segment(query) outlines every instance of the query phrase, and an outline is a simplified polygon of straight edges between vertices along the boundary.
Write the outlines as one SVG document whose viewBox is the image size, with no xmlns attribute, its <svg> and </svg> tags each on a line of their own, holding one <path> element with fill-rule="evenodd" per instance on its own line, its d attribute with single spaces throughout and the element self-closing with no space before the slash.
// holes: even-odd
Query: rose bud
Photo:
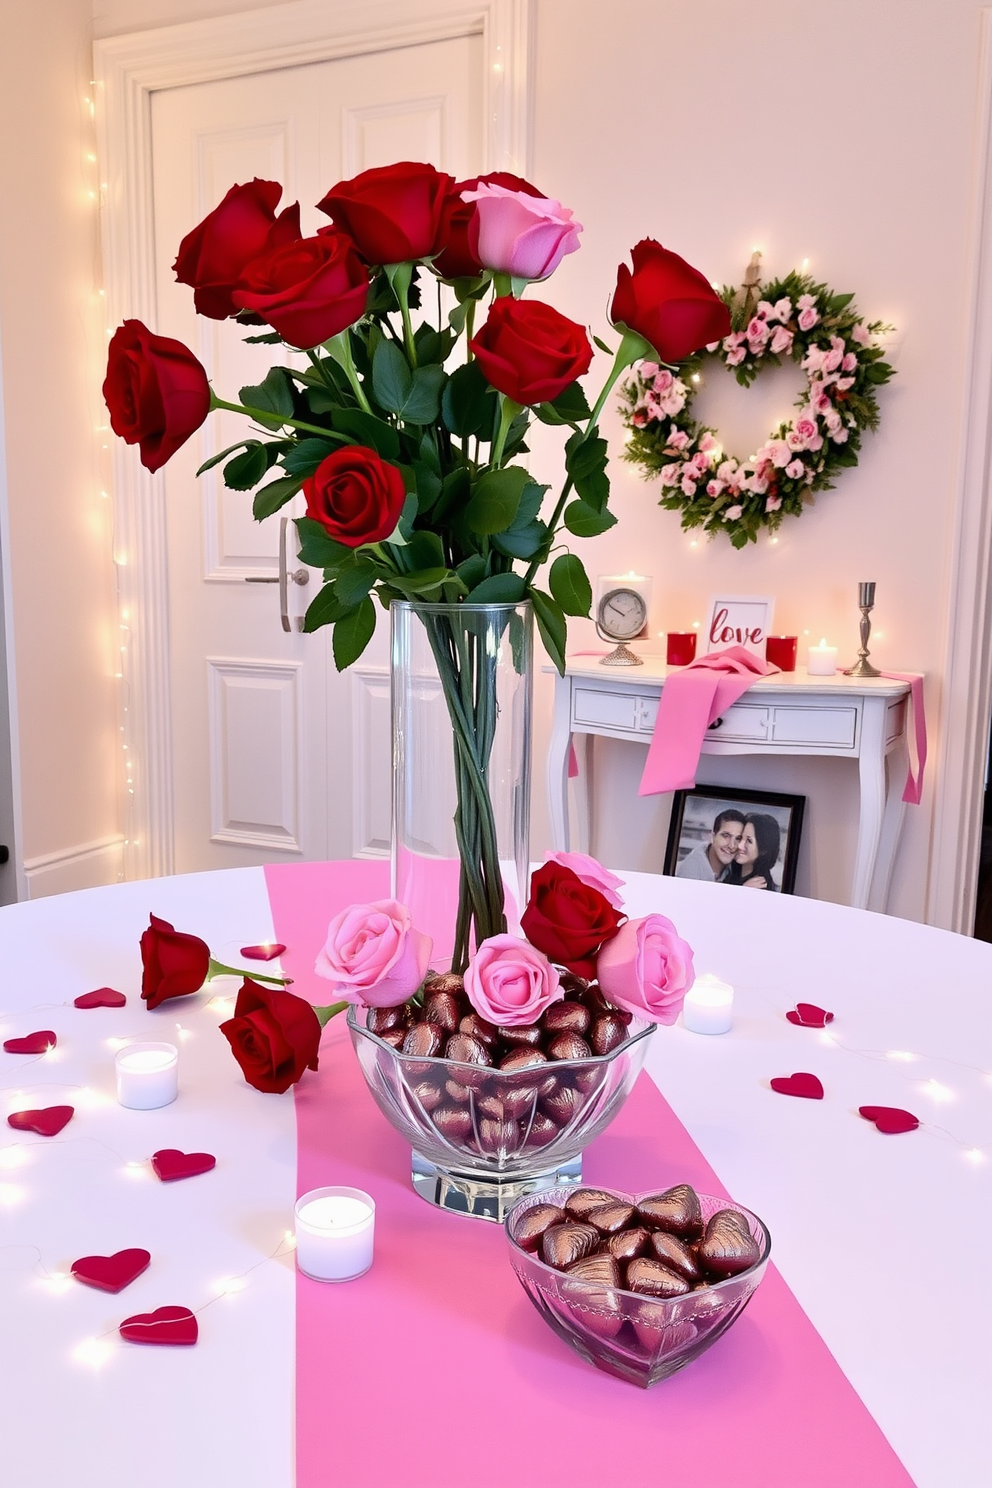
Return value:
<svg viewBox="0 0 992 1488">
<path fill-rule="evenodd" d="M 477 206 L 468 224 L 468 247 L 486 269 L 530 281 L 547 279 L 565 255 L 578 250 L 581 225 L 574 221 L 572 212 L 553 199 L 533 194 L 531 189 L 515 189 L 492 180 L 481 179 L 475 188 L 462 192 L 462 199 Z"/>
<path fill-rule="evenodd" d="M 673 923 L 662 914 L 650 914 L 644 918 L 628 921 L 600 951 L 596 963 L 597 978 L 606 997 L 630 1013 L 657 1023 L 670 1025 L 676 1021 L 686 993 L 695 976 L 691 948 L 679 936 Z"/>
<path fill-rule="evenodd" d="M 149 926 L 140 937 L 140 950 L 143 968 L 141 996 L 151 1010 L 172 997 L 188 995 L 199 990 L 208 976 L 211 952 L 205 942 L 193 935 L 176 931 L 170 923 L 151 914 Z"/>
<path fill-rule="evenodd" d="M 336 916 L 329 924 L 326 942 L 315 963 L 315 974 L 328 980 L 339 999 L 376 1006 L 394 1006 L 417 990 L 422 983 L 433 945 L 432 940 L 414 927 L 408 910 L 396 901 L 386 900 L 364 905 L 353 905 Z"/>
<path fill-rule="evenodd" d="M 141 463 L 154 474 L 204 422 L 210 410 L 210 390 L 205 370 L 192 352 L 179 341 L 153 334 L 140 320 L 125 320 L 109 343 L 107 371 L 102 390 L 113 431 L 128 444 L 138 444 Z"/>
<path fill-rule="evenodd" d="M 280 988 L 268 988 L 245 979 L 236 1001 L 233 1018 L 220 1025 L 249 1084 L 265 1093 L 282 1093 L 299 1080 L 306 1068 L 317 1070 L 321 1026 L 314 1008 L 303 999 Z"/>
<path fill-rule="evenodd" d="M 633 273 L 623 264 L 618 269 L 617 283 L 609 318 L 618 329 L 631 331 L 650 344 L 663 362 L 677 363 L 708 344 L 723 339 L 732 330 L 729 311 L 703 274 L 653 239 L 644 239 L 632 249 Z"/>
</svg>

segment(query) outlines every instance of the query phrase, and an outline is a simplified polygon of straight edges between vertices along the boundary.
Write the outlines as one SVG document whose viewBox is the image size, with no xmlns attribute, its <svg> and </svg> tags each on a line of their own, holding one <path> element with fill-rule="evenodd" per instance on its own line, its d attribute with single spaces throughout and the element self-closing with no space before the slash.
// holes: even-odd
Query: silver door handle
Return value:
<svg viewBox="0 0 992 1488">
<path fill-rule="evenodd" d="M 284 516 L 280 521 L 279 542 L 279 571 L 277 577 L 271 576 L 246 577 L 246 583 L 279 583 L 280 615 L 282 627 L 285 632 L 291 632 L 294 627 L 288 612 L 288 585 L 290 581 L 302 587 L 309 583 L 309 572 L 307 568 L 301 567 L 291 572 L 287 569 L 287 538 L 289 518 Z M 296 617 L 296 630 L 303 630 L 303 617 Z"/>
</svg>

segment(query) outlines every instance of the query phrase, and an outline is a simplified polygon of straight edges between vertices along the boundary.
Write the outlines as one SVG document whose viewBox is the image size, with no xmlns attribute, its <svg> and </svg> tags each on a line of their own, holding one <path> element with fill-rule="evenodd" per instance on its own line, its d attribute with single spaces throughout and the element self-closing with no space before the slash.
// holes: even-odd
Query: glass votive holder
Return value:
<svg viewBox="0 0 992 1488">
<path fill-rule="evenodd" d="M 767 662 L 778 667 L 783 672 L 794 672 L 797 664 L 798 636 L 782 636 L 768 636 L 766 644 L 766 658 Z"/>
<path fill-rule="evenodd" d="M 328 1186 L 307 1192 L 298 1199 L 295 1209 L 296 1264 L 305 1275 L 317 1281 L 337 1282 L 355 1279 L 369 1270 L 373 1261 L 375 1202 L 366 1192 L 348 1186 Z"/>
<path fill-rule="evenodd" d="M 178 1092 L 178 1050 L 176 1046 L 162 1042 L 133 1042 L 118 1050 L 115 1059 L 118 1104 L 131 1109 L 145 1110 L 163 1107 L 176 1100 Z"/>
<path fill-rule="evenodd" d="M 668 632 L 666 636 L 666 661 L 668 666 L 685 666 L 695 660 L 697 641 L 697 634 L 694 630 L 686 633 Z"/>
<path fill-rule="evenodd" d="M 704 973 L 696 979 L 684 999 L 682 1011 L 684 1028 L 690 1032 L 701 1034 L 721 1034 L 731 1031 L 733 1020 L 733 987 L 710 973 Z"/>
</svg>

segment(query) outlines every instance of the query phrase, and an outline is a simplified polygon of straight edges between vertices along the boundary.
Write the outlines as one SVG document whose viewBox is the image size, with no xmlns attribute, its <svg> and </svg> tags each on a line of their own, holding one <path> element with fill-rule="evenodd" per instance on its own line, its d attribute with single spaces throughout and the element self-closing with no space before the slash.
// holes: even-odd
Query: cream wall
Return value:
<svg viewBox="0 0 992 1488">
<path fill-rule="evenodd" d="M 786 521 L 778 540 L 737 554 L 724 539 L 692 543 L 632 467 L 613 462 L 617 528 L 582 549 L 592 573 L 647 572 L 656 580 L 651 631 L 686 628 L 715 590 L 776 595 L 776 631 L 827 636 L 853 657 L 857 643 L 857 581 L 878 582 L 872 655 L 878 666 L 926 672 L 932 760 L 940 745 L 954 502 L 962 452 L 979 99 L 977 95 L 980 6 L 973 0 L 835 0 L 829 8 L 802 0 L 694 0 L 694 4 L 537 0 L 533 180 L 571 206 L 585 226 L 582 251 L 564 262 L 548 292 L 561 310 L 601 331 L 617 264 L 640 236 L 654 235 L 720 282 L 739 281 L 753 246 L 762 246 L 768 278 L 803 263 L 837 290 L 854 290 L 863 313 L 895 323 L 892 352 L 899 376 L 881 392 L 882 428 L 866 440 L 861 463 L 799 520 Z M 809 793 L 808 839 L 798 889 L 828 898 L 842 898 L 852 863 L 857 802 L 854 767 L 836 760 L 775 765 L 774 760 L 705 760 L 699 778 Z M 667 816 L 660 798 L 636 800 L 644 749 L 597 740 L 594 850 L 612 864 L 653 870 L 662 862 Z M 889 908 L 900 915 L 924 918 L 934 768 L 923 807 L 909 809 Z M 743 394 L 731 413 L 744 441 L 770 429 L 769 399 Z M 623 449 L 623 429 L 612 413 L 605 421 L 614 456 Z M 540 759 L 549 715 L 549 683 L 540 689 Z"/>
<path fill-rule="evenodd" d="M 0 7 L 0 53 L 4 58 L 5 82 L 0 94 L 0 195 L 5 207 L 0 242 L 0 337 L 2 341 L 16 722 L 21 782 L 22 854 L 30 894 L 116 879 L 120 857 L 117 766 L 118 686 L 113 677 L 116 622 L 109 500 L 103 498 L 98 387 L 104 342 L 97 290 L 100 280 L 96 166 L 89 98 L 91 27 L 89 0 L 47 0 L 39 5 L 6 4 Z"/>
</svg>

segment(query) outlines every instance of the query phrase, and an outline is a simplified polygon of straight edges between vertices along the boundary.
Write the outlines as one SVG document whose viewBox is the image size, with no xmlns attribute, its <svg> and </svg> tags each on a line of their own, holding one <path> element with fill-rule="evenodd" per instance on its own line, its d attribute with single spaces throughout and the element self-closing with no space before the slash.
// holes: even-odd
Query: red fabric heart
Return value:
<svg viewBox="0 0 992 1488">
<path fill-rule="evenodd" d="M 136 1314 L 126 1319 L 120 1324 L 119 1331 L 122 1337 L 129 1341 L 146 1344 L 192 1345 L 196 1343 L 198 1335 L 197 1319 L 188 1308 L 180 1306 L 162 1306 L 150 1313 Z"/>
<path fill-rule="evenodd" d="M 140 1248 L 132 1248 L 119 1251 L 109 1256 L 88 1256 L 75 1260 L 70 1268 L 73 1276 L 82 1283 L 108 1292 L 117 1293 L 132 1282 L 148 1267 L 151 1257 L 147 1250 Z"/>
<path fill-rule="evenodd" d="M 873 1123 L 879 1131 L 885 1134 L 899 1134 L 917 1129 L 920 1123 L 918 1118 L 905 1109 L 883 1106 L 868 1105 L 859 1107 L 859 1114 L 865 1119 Z"/>
<path fill-rule="evenodd" d="M 273 960 L 286 950 L 286 945 L 278 943 L 268 943 L 241 947 L 240 953 L 244 958 L 266 962 Z"/>
<path fill-rule="evenodd" d="M 74 999 L 74 1007 L 81 1009 L 90 1009 L 100 1007 L 120 1007 L 125 1005 L 127 1000 L 125 994 L 108 987 L 102 987 L 81 995 Z"/>
<path fill-rule="evenodd" d="M 56 1034 L 50 1030 L 39 1030 L 25 1036 L 5 1040 L 3 1046 L 4 1052 L 20 1054 L 44 1054 L 49 1047 L 54 1047 L 57 1043 Z"/>
<path fill-rule="evenodd" d="M 215 1156 L 205 1152 L 185 1153 L 177 1149 L 161 1149 L 153 1154 L 151 1159 L 152 1167 L 161 1181 L 166 1182 L 194 1176 L 211 1170 L 216 1164 Z"/>
<path fill-rule="evenodd" d="M 776 1077 L 771 1079 L 770 1083 L 773 1090 L 780 1094 L 812 1099 L 824 1099 L 824 1089 L 820 1080 L 813 1074 L 806 1072 L 797 1072 L 789 1077 Z"/>
<path fill-rule="evenodd" d="M 809 1003 L 799 1002 L 794 1009 L 787 1012 L 786 1017 L 789 1022 L 797 1026 L 817 1028 L 822 1028 L 834 1020 L 834 1013 Z"/>
<path fill-rule="evenodd" d="M 70 1105 L 56 1105 L 46 1108 L 21 1110 L 11 1113 L 7 1118 L 8 1125 L 16 1130 L 31 1131 L 43 1136 L 55 1136 L 65 1127 L 74 1114 L 74 1108 Z"/>
</svg>

